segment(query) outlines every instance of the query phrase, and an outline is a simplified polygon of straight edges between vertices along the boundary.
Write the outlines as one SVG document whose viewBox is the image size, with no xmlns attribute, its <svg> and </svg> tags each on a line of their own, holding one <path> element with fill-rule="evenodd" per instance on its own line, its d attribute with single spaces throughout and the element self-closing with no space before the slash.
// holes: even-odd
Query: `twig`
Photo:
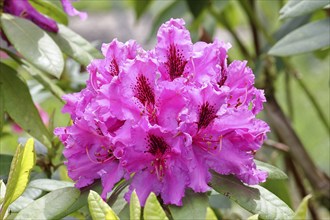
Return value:
<svg viewBox="0 0 330 220">
<path fill-rule="evenodd" d="M 283 152 L 288 153 L 290 149 L 287 145 L 283 144 L 284 143 L 277 142 L 273 140 L 267 139 L 269 140 L 264 141 L 264 143 L 267 147 L 268 146 L 272 147 Z"/>
</svg>

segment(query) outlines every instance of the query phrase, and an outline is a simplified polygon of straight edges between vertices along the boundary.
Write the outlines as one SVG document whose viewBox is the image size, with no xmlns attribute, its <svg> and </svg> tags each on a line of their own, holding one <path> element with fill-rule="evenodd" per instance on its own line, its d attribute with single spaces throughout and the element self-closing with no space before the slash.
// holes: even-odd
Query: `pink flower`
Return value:
<svg viewBox="0 0 330 220">
<path fill-rule="evenodd" d="M 90 184 L 96 179 L 101 178 L 103 186 L 102 198 L 106 199 L 106 195 L 121 178 L 131 179 L 129 191 L 124 197 L 129 200 L 132 190 L 136 191 L 142 206 L 151 191 L 160 196 L 165 204 L 182 205 L 182 198 L 187 187 L 197 192 L 204 192 L 210 190 L 211 170 L 223 175 L 232 174 L 247 184 L 257 184 L 266 180 L 267 174 L 257 169 L 253 160 L 255 152 L 260 148 L 269 130 L 269 126 L 255 115 L 262 110 L 262 104 L 265 100 L 263 92 L 254 87 L 254 75 L 245 62 L 237 61 L 227 64 L 227 51 L 231 46 L 217 40 L 210 44 L 199 42 L 193 44 L 182 19 L 172 19 L 160 27 L 157 37 L 158 41 L 154 50 L 145 51 L 133 41 L 122 43 L 115 39 L 109 44 L 104 44 L 102 51 L 106 58 L 93 61 L 88 67 L 90 78 L 87 83 L 87 88 L 78 93 L 64 96 L 67 103 L 63 110 L 71 114 L 73 126 L 55 129 L 55 134 L 59 136 L 66 147 L 64 153 L 70 177 L 77 182 L 76 187 L 82 187 Z"/>
</svg>

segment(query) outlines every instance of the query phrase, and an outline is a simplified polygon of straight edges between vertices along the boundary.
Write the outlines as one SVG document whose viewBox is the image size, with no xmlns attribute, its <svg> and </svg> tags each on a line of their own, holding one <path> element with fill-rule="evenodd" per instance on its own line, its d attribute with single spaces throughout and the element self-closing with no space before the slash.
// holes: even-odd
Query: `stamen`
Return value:
<svg viewBox="0 0 330 220">
<path fill-rule="evenodd" d="M 113 156 L 113 151 L 109 148 L 110 149 L 106 149 L 106 147 L 102 146 L 101 148 L 106 151 L 106 154 L 101 154 L 100 152 L 96 152 L 95 151 L 94 156 L 96 160 L 93 159 L 90 154 L 88 148 L 88 146 L 86 146 L 86 153 L 90 161 L 95 164 L 99 164 L 104 163 L 110 160 L 115 159 L 114 154 Z"/>
</svg>

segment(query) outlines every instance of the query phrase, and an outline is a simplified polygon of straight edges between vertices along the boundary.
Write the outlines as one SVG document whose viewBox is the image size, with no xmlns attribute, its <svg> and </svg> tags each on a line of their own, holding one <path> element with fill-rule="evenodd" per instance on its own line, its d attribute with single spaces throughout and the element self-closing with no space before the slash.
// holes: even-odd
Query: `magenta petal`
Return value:
<svg viewBox="0 0 330 220">
<path fill-rule="evenodd" d="M 52 32 L 58 32 L 58 28 L 56 22 L 53 20 L 39 13 L 36 9 L 32 7 L 28 1 L 29 0 L 5 0 L 3 4 L 3 9 L 5 13 L 13 14 L 13 15 L 25 18 L 32 21 L 32 22 L 36 24 L 43 29 Z"/>
<path fill-rule="evenodd" d="M 79 19 L 85 20 L 87 17 L 87 13 L 85 12 L 80 12 L 73 7 L 71 1 L 69 0 L 61 0 L 62 5 L 64 10 L 69 16 L 73 16 L 77 15 L 81 18 Z"/>
<path fill-rule="evenodd" d="M 111 191 L 116 183 L 121 180 L 122 177 L 123 179 L 124 172 L 123 168 L 118 163 L 114 162 L 112 163 L 107 165 L 105 168 L 98 172 L 98 173 L 101 177 L 103 189 L 101 196 L 105 201 L 107 197 L 107 193 Z"/>
</svg>

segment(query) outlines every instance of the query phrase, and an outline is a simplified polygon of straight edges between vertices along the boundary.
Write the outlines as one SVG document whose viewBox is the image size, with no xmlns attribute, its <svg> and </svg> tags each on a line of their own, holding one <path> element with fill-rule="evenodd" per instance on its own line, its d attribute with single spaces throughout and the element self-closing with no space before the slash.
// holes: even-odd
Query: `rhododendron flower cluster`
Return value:
<svg viewBox="0 0 330 220">
<path fill-rule="evenodd" d="M 154 49 L 146 51 L 133 40 L 123 43 L 116 40 L 101 46 L 105 59 L 95 60 L 88 66 L 90 77 L 85 88 L 81 92 L 64 96 L 67 103 L 62 111 L 70 114 L 73 122 L 71 126 L 56 128 L 55 133 L 65 145 L 64 155 L 67 159 L 66 163 L 69 175 L 75 181 L 78 188 L 85 187 L 97 179 L 102 179 L 103 191 L 101 196 L 105 199 L 116 183 L 123 178 L 131 179 L 129 190 L 125 197 L 128 201 L 132 192 L 135 189 L 142 205 L 151 191 L 160 196 L 165 204 L 181 205 L 186 188 L 190 188 L 196 192 L 210 191 L 211 169 L 220 174 L 232 174 L 247 184 L 257 184 L 266 180 L 267 173 L 257 169 L 253 159 L 255 153 L 261 146 L 269 128 L 265 122 L 255 117 L 260 110 L 265 99 L 263 92 L 254 87 L 254 75 L 245 61 L 234 61 L 227 66 L 227 51 L 231 45 L 216 40 L 209 44 L 202 42 L 193 43 L 182 19 L 172 19 L 160 27 L 157 36 L 157 43 Z"/>
</svg>

